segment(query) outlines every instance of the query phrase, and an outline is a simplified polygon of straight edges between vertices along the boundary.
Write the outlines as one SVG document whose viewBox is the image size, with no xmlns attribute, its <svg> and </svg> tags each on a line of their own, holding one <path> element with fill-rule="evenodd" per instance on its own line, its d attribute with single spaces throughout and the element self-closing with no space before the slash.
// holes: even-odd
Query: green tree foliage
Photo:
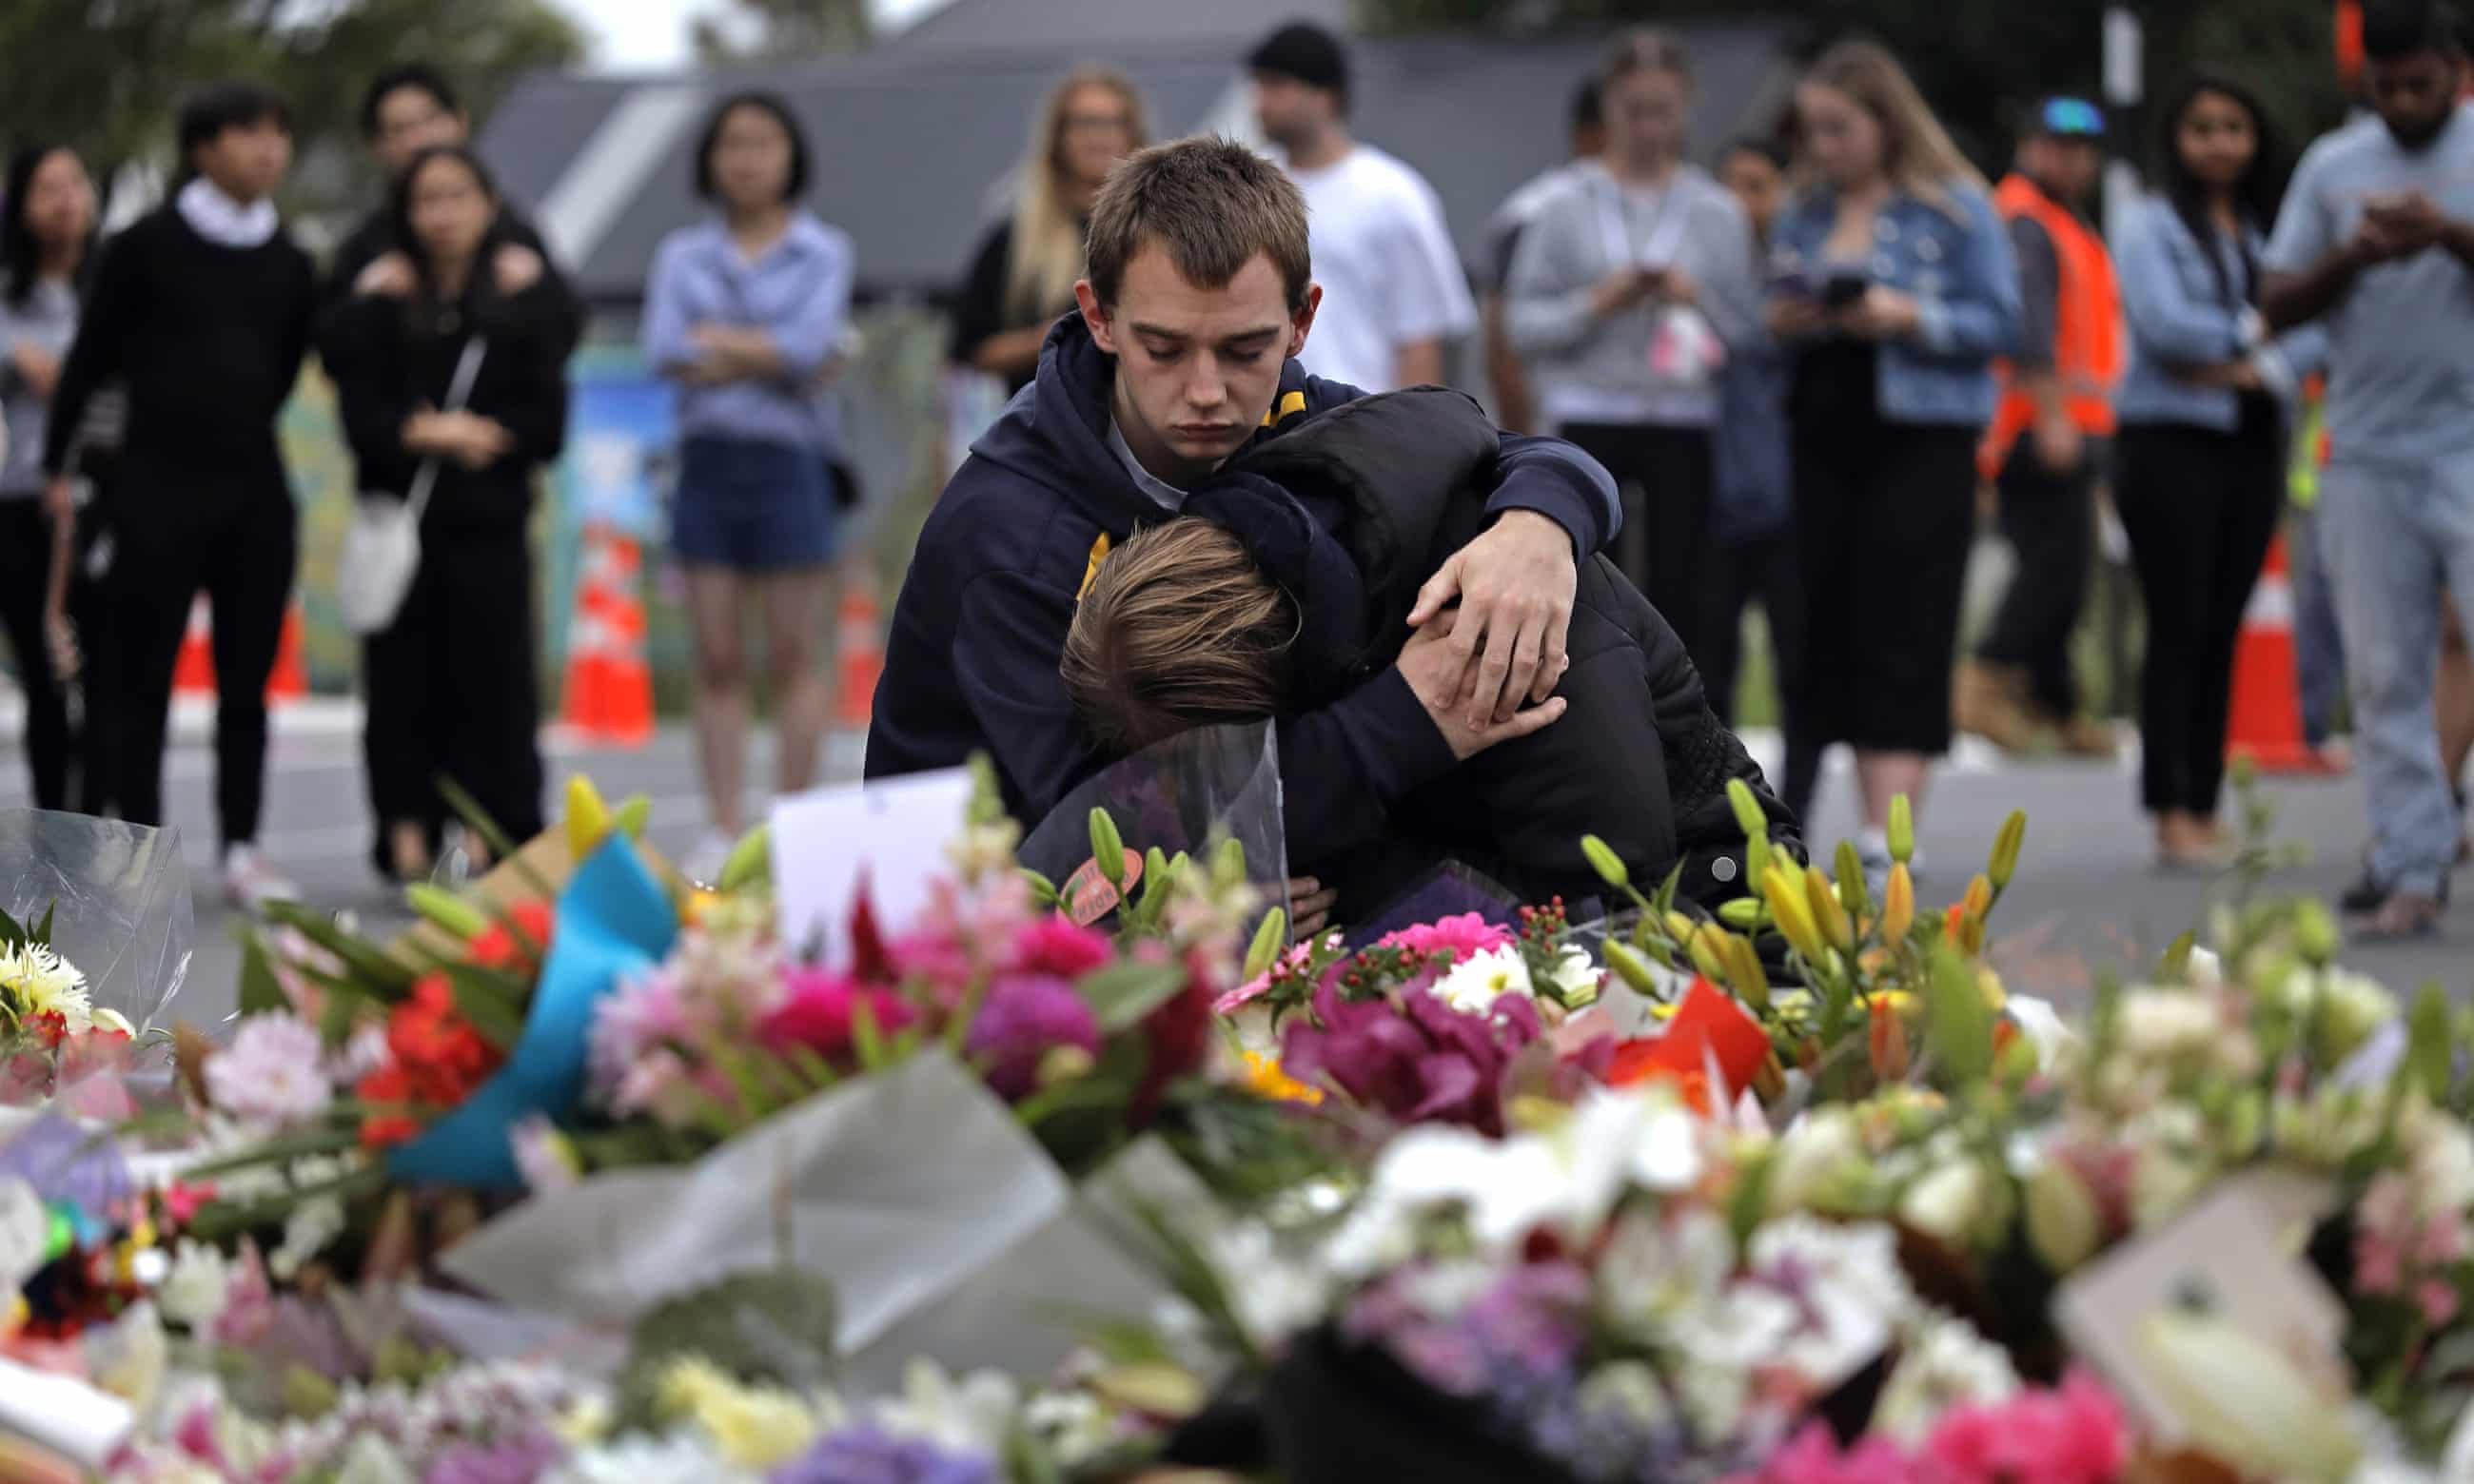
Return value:
<svg viewBox="0 0 2474 1484">
<path fill-rule="evenodd" d="M 734 0 L 729 13 L 720 18 L 699 17 L 691 26 L 691 38 L 698 60 L 708 64 L 792 61 L 854 50 L 863 45 L 870 36 L 867 0 Z"/>
<path fill-rule="evenodd" d="M 0 89 L 0 141 L 62 140 L 78 148 L 105 171 L 136 157 L 170 159 L 171 121 L 185 87 L 215 77 L 247 76 L 282 90 L 295 109 L 299 155 L 336 161 L 329 171 L 304 173 L 302 189 L 313 196 L 360 192 L 357 108 L 365 83 L 389 64 L 415 57 L 436 64 L 456 82 L 477 121 L 520 74 L 581 61 L 585 40 L 571 20 L 545 0 L 7 0 L 0 4 L 0 58 L 8 59 L 8 84 Z"/>
<path fill-rule="evenodd" d="M 1793 0 L 1769 6 L 1796 51 L 1807 53 L 1842 36 L 1867 34 L 1896 51 L 1962 147 L 1990 171 L 2003 165 L 2024 107 L 2040 95 L 2064 90 L 2095 96 L 2101 81 L 2102 5 L 2097 0 L 2034 5 L 2023 0 Z M 2334 70 L 2333 0 L 2140 0 L 2147 96 L 2154 98 L 2198 61 L 2232 63 L 2257 83 L 2289 156 L 2341 116 L 2343 103 Z M 1601 27 L 1623 23 L 1746 22 L 1758 13 L 1753 7 L 1730 0 L 1359 0 L 1360 18 L 1370 30 L 1397 32 L 1546 25 Z M 2150 140 L 2144 132 L 2133 153 L 2145 160 Z"/>
</svg>

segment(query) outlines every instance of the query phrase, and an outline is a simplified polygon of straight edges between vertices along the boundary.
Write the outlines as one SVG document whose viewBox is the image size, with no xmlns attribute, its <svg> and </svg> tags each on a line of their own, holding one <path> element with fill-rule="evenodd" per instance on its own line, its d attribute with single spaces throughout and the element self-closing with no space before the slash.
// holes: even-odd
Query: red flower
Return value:
<svg viewBox="0 0 2474 1484">
<path fill-rule="evenodd" d="M 819 970 L 795 970 L 790 973 L 788 997 L 756 1026 L 763 1044 L 777 1051 L 793 1044 L 805 1046 L 831 1060 L 846 1056 L 854 1048 L 857 1007 L 864 1002 L 880 1033 L 890 1039 L 917 1019 L 916 1008 L 891 992 L 866 990 L 838 975 Z"/>
<path fill-rule="evenodd" d="M 1017 941 L 1013 968 L 1019 973 L 1075 980 L 1108 964 L 1113 954 L 1109 939 L 1059 917 L 1051 917 L 1025 927 Z"/>
<path fill-rule="evenodd" d="M 525 899 L 504 909 L 503 916 L 512 920 L 522 935 L 521 941 L 502 921 L 494 921 L 468 945 L 468 958 L 475 966 L 500 972 L 537 972 L 541 958 L 546 958 L 554 929 L 554 917 L 546 903 Z"/>
<path fill-rule="evenodd" d="M 1193 977 L 1181 991 L 1152 1013 L 1141 1026 L 1151 1049 L 1146 1069 L 1129 1105 L 1129 1119 L 1136 1128 L 1149 1124 L 1172 1081 L 1200 1069 L 1208 1054 L 1214 1017 L 1211 1010 L 1212 994 L 1206 982 Z"/>
<path fill-rule="evenodd" d="M 67 1032 L 65 1017 L 62 1012 L 48 1010 L 35 1013 L 26 1018 L 25 1025 L 39 1045 L 47 1050 L 59 1048 Z"/>
<path fill-rule="evenodd" d="M 1626 1041 L 1617 1047 L 1606 1077 L 1611 1086 L 1625 1086 L 1653 1078 L 1665 1078 L 1683 1088 L 1689 1102 L 1697 1091 L 1704 1105 L 1712 1089 L 1707 1087 L 1709 1066 L 1714 1062 L 1724 1087 L 1718 1090 L 1729 1103 L 1753 1080 L 1772 1053 L 1767 1032 L 1735 1000 L 1704 978 L 1696 978 L 1661 1037 Z"/>
<path fill-rule="evenodd" d="M 359 1135 L 363 1146 L 376 1149 L 409 1141 L 422 1132 L 422 1123 L 410 1113 L 416 1103 L 410 1078 L 401 1068 L 391 1065 L 363 1076 L 356 1088 L 356 1094 L 367 1107 Z"/>
<path fill-rule="evenodd" d="M 406 1140 L 421 1131 L 416 1110 L 442 1111 L 459 1106 L 501 1065 L 504 1055 L 476 1033 L 456 1008 L 452 984 L 445 974 L 432 974 L 416 981 L 409 997 L 391 1011 L 387 1031 L 390 1063 L 363 1078 L 356 1090 L 363 1100 L 380 1111 L 364 1119 L 363 1143 L 376 1147 Z"/>
</svg>

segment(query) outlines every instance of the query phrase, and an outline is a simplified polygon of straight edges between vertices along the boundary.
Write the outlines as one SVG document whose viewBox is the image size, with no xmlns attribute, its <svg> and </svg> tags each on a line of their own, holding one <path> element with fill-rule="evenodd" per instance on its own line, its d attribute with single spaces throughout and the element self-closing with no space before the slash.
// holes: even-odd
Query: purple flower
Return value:
<svg viewBox="0 0 2474 1484">
<path fill-rule="evenodd" d="M 1434 1121 L 1463 1124 L 1498 1138 L 1503 1134 L 1502 1092 L 1505 1074 L 1515 1055 L 1542 1033 L 1532 1003 L 1510 995 L 1482 1015 L 1456 1011 L 1426 988 L 1411 988 L 1393 1000 L 1349 1003 L 1328 984 L 1315 994 L 1316 1025 L 1294 1020 L 1286 1031 L 1281 1059 L 1285 1071 L 1301 1081 L 1328 1080 L 1354 1100 L 1406 1122 Z"/>
<path fill-rule="evenodd" d="M 1096 1017 L 1078 990 L 1063 979 L 1042 975 L 1011 975 L 995 981 L 969 1030 L 966 1053 L 985 1069 L 985 1080 L 1000 1096 L 1015 1102 L 1036 1089 L 1040 1062 L 1052 1049 L 1069 1044 L 1096 1056 L 1102 1041 Z"/>
<path fill-rule="evenodd" d="M 464 1442 L 448 1447 L 435 1456 L 423 1476 L 423 1484 L 530 1484 L 563 1460 L 567 1449 L 546 1430 L 535 1424 L 493 1443 Z"/>
<path fill-rule="evenodd" d="M 948 1452 L 926 1441 L 894 1437 L 872 1424 L 863 1424 L 828 1436 L 804 1456 L 775 1471 L 768 1484 L 1000 1484 L 1000 1477 L 991 1461 L 982 1457 Z"/>
</svg>

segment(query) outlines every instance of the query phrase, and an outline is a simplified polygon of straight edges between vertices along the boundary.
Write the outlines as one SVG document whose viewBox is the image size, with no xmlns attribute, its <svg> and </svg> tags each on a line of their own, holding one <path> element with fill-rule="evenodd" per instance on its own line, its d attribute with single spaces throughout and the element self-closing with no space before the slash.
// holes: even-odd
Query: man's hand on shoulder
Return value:
<svg viewBox="0 0 2474 1484">
<path fill-rule="evenodd" d="M 1463 761 L 1498 744 L 1535 733 L 1561 718 L 1568 703 L 1556 696 L 1499 720 L 1481 712 L 1473 721 L 1464 684 L 1469 662 L 1453 638 L 1460 626 L 1469 622 L 1465 609 L 1443 610 L 1413 634 L 1395 664 L 1457 759 Z"/>
<path fill-rule="evenodd" d="M 1545 702 L 1566 667 L 1565 649 L 1577 585 L 1577 567 L 1571 537 L 1555 521 L 1532 511 L 1507 511 L 1489 530 L 1454 555 L 1421 589 L 1409 620 L 1423 639 L 1455 596 L 1461 601 L 1452 618 L 1446 651 L 1464 665 L 1457 688 L 1467 730 L 1473 732 L 1511 721 L 1523 701 Z"/>
</svg>

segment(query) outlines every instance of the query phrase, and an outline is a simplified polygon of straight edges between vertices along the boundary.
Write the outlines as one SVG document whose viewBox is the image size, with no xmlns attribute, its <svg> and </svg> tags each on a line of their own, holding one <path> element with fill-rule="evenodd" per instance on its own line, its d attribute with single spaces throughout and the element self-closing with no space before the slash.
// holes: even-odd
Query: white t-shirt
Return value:
<svg viewBox="0 0 2474 1484">
<path fill-rule="evenodd" d="M 1467 334 L 1476 325 L 1475 307 L 1439 200 L 1429 184 L 1409 166 L 1378 149 L 1358 143 L 1340 162 L 1321 170 L 1290 172 L 1307 200 L 1314 277 L 1324 293 L 1301 360 L 1309 372 L 1372 393 L 1395 389 L 1395 349 L 1402 345 Z"/>
</svg>

